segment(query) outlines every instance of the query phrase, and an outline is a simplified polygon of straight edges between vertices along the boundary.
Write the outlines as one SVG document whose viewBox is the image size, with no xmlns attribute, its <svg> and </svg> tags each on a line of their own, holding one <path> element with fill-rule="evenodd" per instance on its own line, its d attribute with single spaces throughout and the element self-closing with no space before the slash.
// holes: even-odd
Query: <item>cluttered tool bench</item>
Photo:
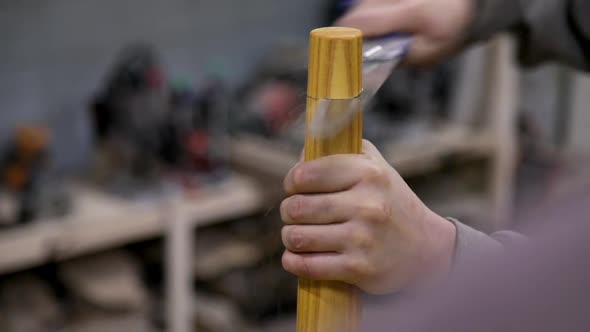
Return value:
<svg viewBox="0 0 590 332">
<path fill-rule="evenodd" d="M 25 4 L 6 4 L 0 32 L 9 42 L 0 59 L 0 108 L 8 110 L 0 119 L 0 330 L 9 332 L 96 331 L 295 331 L 305 332 L 358 331 L 365 294 L 356 287 L 344 282 L 299 278 L 287 272 L 281 259 L 286 249 L 282 227 L 283 179 L 294 165 L 337 154 L 360 154 L 363 138 L 373 142 L 388 163 L 432 210 L 488 232 L 506 227 L 512 211 L 516 147 L 517 76 L 511 59 L 512 41 L 504 36 L 427 69 L 409 68 L 405 63 L 415 39 L 411 33 L 365 35 L 356 28 L 326 27 L 356 6 L 350 1 L 273 2 L 258 0 L 247 4 L 235 1 L 171 2 L 165 5 L 116 2 L 79 4 L 68 0 L 33 8 Z"/>
</svg>

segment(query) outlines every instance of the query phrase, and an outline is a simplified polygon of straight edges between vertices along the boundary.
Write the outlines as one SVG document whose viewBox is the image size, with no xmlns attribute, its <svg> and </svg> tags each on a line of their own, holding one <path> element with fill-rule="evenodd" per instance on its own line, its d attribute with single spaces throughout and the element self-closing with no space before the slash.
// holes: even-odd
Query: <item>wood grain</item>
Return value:
<svg viewBox="0 0 590 332">
<path fill-rule="evenodd" d="M 358 29 L 334 27 L 313 30 L 310 35 L 309 67 L 308 78 L 308 94 L 306 116 L 308 126 L 315 116 L 319 99 L 348 99 L 357 97 L 362 92 L 362 34 Z M 299 279 L 297 314 L 297 332 L 357 332 L 360 313 L 360 305 L 356 288 L 345 283 L 333 281 L 319 281 Z M 305 160 L 308 161 L 332 154 L 353 153 L 360 153 L 362 142 L 362 113 L 357 111 L 355 117 L 349 125 L 331 137 L 321 139 L 306 133 L 305 148 Z"/>
</svg>

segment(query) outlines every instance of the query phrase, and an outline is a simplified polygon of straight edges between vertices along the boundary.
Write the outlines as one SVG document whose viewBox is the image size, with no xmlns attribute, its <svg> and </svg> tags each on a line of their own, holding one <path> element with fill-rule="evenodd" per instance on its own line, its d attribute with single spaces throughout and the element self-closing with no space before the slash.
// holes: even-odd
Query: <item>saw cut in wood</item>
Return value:
<svg viewBox="0 0 590 332">
<path fill-rule="evenodd" d="M 362 53 L 362 76 L 363 88 L 358 95 L 343 99 L 323 98 L 318 101 L 314 119 L 307 125 L 307 133 L 318 138 L 331 138 L 353 121 L 355 114 L 368 108 L 374 96 L 408 52 L 412 39 L 406 35 L 395 34 L 365 41 Z"/>
</svg>

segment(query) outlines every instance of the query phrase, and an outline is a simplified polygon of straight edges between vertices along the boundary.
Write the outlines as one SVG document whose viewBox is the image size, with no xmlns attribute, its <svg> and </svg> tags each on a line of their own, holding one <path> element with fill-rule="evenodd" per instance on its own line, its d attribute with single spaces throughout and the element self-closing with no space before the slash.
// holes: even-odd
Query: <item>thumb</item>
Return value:
<svg viewBox="0 0 590 332">
<path fill-rule="evenodd" d="M 352 27 L 360 29 L 364 35 L 369 37 L 383 35 L 396 32 L 416 33 L 420 26 L 419 13 L 416 9 L 416 4 L 411 1 L 400 1 L 400 2 L 365 5 L 362 4 L 354 8 L 334 23 L 335 25 Z"/>
<path fill-rule="evenodd" d="M 372 158 L 382 159 L 383 160 L 384 159 L 381 153 L 375 145 L 368 140 L 364 139 L 363 138 L 362 147 L 362 154 L 363 154 Z"/>
</svg>

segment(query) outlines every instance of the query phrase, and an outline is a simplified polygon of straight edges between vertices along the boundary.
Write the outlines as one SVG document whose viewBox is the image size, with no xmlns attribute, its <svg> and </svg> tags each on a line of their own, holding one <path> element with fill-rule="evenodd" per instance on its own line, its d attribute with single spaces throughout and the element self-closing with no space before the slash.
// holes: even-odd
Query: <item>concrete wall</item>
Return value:
<svg viewBox="0 0 590 332">
<path fill-rule="evenodd" d="M 40 121 L 49 123 L 56 131 L 57 158 L 60 164 L 75 165 L 87 159 L 90 150 L 88 124 L 85 112 L 86 101 L 96 91 L 115 56 L 122 46 L 134 41 L 146 41 L 156 46 L 161 54 L 168 73 L 172 76 L 192 79 L 196 83 L 203 77 L 207 65 L 213 61 L 223 63 L 231 83 L 235 84 L 244 79 L 256 61 L 267 48 L 278 40 L 292 40 L 306 41 L 309 29 L 326 24 L 325 12 L 329 5 L 329 0 L 127 0 L 1 0 L 0 5 L 0 142 L 4 141 L 19 121 Z"/>
</svg>

